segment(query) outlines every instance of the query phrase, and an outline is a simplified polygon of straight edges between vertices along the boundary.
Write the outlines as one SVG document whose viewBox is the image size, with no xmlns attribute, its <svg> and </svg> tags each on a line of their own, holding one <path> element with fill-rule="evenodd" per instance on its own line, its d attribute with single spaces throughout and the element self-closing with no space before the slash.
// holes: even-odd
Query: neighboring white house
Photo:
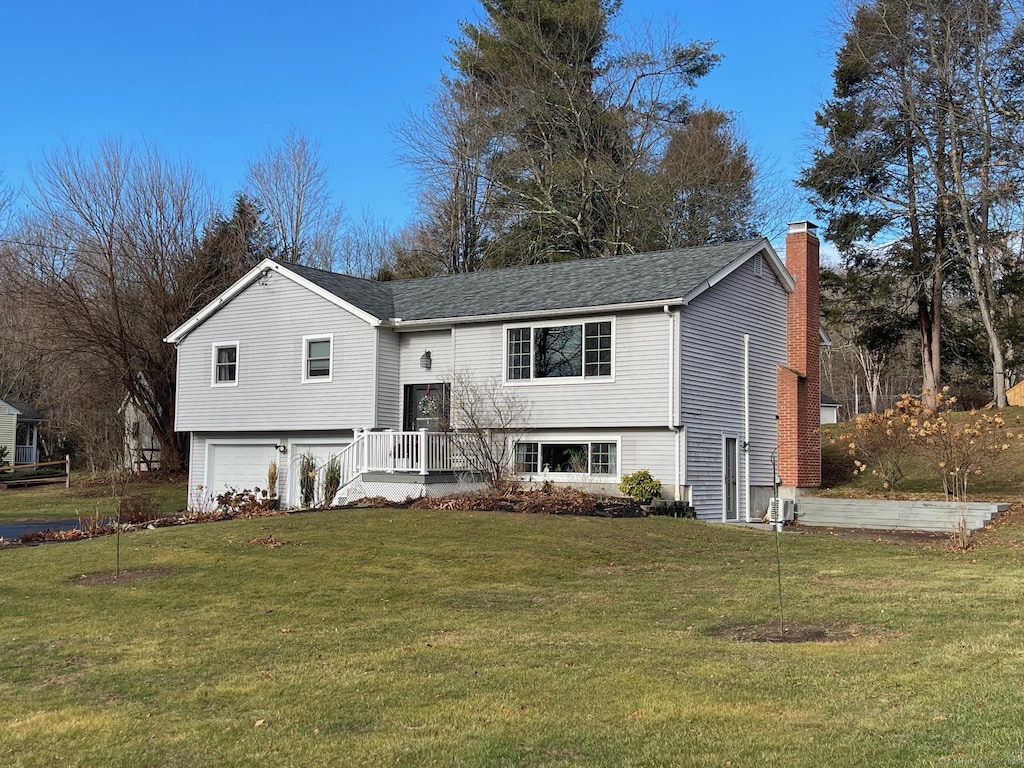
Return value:
<svg viewBox="0 0 1024 768">
<path fill-rule="evenodd" d="M 21 465 L 38 463 L 38 429 L 43 420 L 43 415 L 23 402 L 8 399 L 0 401 L 0 446 L 6 448 L 5 458 L 0 461 L 0 465 Z"/>
<path fill-rule="evenodd" d="M 529 405 L 528 433 L 514 445 L 514 471 L 525 480 L 567 482 L 597 489 L 615 489 L 622 475 L 645 467 L 663 483 L 663 496 L 692 502 L 699 516 L 709 520 L 760 519 L 773 487 L 776 462 L 784 485 L 796 488 L 818 484 L 818 343 L 817 239 L 810 224 L 791 225 L 785 266 L 766 239 L 693 248 L 380 283 L 295 265 L 264 261 L 166 338 L 178 353 L 176 430 L 190 433 L 190 488 L 215 493 L 227 488 L 265 488 L 268 464 L 279 463 L 279 491 L 286 506 L 300 503 L 299 458 L 339 456 L 349 493 L 401 497 L 446 489 L 458 464 L 448 452 L 444 429 L 466 427 L 445 411 L 458 386 L 490 381 Z"/>
<path fill-rule="evenodd" d="M 842 405 L 828 394 L 821 394 L 820 403 L 820 423 L 824 425 L 829 424 L 835 424 L 839 422 L 839 411 Z"/>
<path fill-rule="evenodd" d="M 137 405 L 129 394 L 125 396 L 119 409 L 124 424 L 123 455 L 123 465 L 126 469 L 136 472 L 151 471 L 160 469 L 161 450 L 159 441 L 142 408 Z"/>
</svg>

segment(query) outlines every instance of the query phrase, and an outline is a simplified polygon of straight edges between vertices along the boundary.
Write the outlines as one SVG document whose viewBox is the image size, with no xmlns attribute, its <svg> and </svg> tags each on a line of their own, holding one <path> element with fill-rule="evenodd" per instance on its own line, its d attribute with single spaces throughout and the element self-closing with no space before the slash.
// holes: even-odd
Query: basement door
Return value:
<svg viewBox="0 0 1024 768">
<path fill-rule="evenodd" d="M 724 515 L 726 521 L 738 521 L 739 517 L 738 490 L 738 440 L 733 437 L 725 437 L 724 442 L 723 457 L 724 489 Z"/>
</svg>

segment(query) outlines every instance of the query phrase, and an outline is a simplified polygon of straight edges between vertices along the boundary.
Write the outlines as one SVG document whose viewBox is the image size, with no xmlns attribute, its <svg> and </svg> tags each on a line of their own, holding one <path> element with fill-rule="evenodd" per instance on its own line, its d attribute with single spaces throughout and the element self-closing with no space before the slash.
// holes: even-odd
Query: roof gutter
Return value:
<svg viewBox="0 0 1024 768">
<path fill-rule="evenodd" d="M 675 298 L 638 302 L 581 307 L 568 307 L 545 310 L 508 312 L 485 315 L 475 315 L 407 320 L 396 318 L 384 323 L 398 330 L 409 329 L 424 329 L 434 327 L 449 327 L 453 325 L 492 322 L 503 322 L 519 320 L 567 316 L 605 314 L 612 312 L 643 310 L 662 310 L 666 307 L 684 306 L 687 302 L 682 298 Z"/>
</svg>

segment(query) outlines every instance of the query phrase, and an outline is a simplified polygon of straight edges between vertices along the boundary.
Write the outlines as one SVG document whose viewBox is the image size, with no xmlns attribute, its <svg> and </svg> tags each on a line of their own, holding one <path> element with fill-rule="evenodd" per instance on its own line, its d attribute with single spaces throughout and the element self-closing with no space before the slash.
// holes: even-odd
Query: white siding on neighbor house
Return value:
<svg viewBox="0 0 1024 768">
<path fill-rule="evenodd" d="M 740 520 L 746 517 L 747 496 L 744 451 L 743 335 L 749 334 L 750 486 L 772 486 L 771 455 L 777 444 L 777 366 L 786 363 L 787 313 L 788 294 L 769 269 L 756 276 L 753 264 L 747 261 L 723 281 L 707 290 L 681 311 L 681 419 L 687 430 L 686 478 L 698 516 L 710 520 L 724 519 L 724 477 L 723 454 L 724 437 L 736 437 L 741 447 L 738 467 Z M 751 517 L 761 517 L 757 510 L 751 510 Z"/>
<path fill-rule="evenodd" d="M 252 284 L 194 330 L 178 346 L 178 385 L 175 429 L 179 431 L 344 429 L 373 426 L 376 328 L 279 274 L 270 274 L 267 285 Z M 304 351 L 303 336 L 333 334 L 331 380 L 303 383 Z M 236 385 L 211 387 L 214 345 L 238 343 Z"/>
<path fill-rule="evenodd" d="M 14 464 L 15 458 L 15 450 L 17 415 L 7 412 L 7 406 L 0 402 L 0 446 L 7 447 L 7 452 L 6 456 L 0 464 Z"/>
<path fill-rule="evenodd" d="M 581 380 L 547 380 L 503 384 L 507 389 L 515 391 L 530 406 L 531 426 L 549 428 L 579 428 L 668 426 L 669 370 L 668 354 L 670 339 L 669 317 L 659 310 L 614 315 L 613 376 Z M 454 361 L 456 371 L 469 371 L 474 378 L 503 380 L 506 355 L 505 329 L 517 323 L 457 326 L 457 351 Z M 603 315 L 599 317 L 568 316 L 563 319 L 545 319 L 545 324 L 583 322 L 612 317 Z"/>
<path fill-rule="evenodd" d="M 401 339 L 391 328 L 378 328 L 377 369 L 377 414 L 374 426 L 385 428 L 399 429 L 401 425 L 401 380 L 399 372 L 400 345 Z"/>
</svg>

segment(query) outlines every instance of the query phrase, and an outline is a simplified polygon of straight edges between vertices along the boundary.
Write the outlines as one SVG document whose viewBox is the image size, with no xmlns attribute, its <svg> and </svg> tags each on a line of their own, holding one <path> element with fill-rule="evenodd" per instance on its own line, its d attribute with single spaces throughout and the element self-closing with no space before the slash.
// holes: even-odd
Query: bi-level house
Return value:
<svg viewBox="0 0 1024 768">
<path fill-rule="evenodd" d="M 268 464 L 278 462 L 280 494 L 285 505 L 299 504 L 299 457 L 313 456 L 320 467 L 333 455 L 343 464 L 342 495 L 389 495 L 395 498 L 451 490 L 452 471 L 462 468 L 445 437 L 466 427 L 447 411 L 455 387 L 490 381 L 527 405 L 528 420 L 512 448 L 511 469 L 525 481 L 567 482 L 600 490 L 615 489 L 622 475 L 644 467 L 663 483 L 663 496 L 692 503 L 701 518 L 721 521 L 759 519 L 764 513 L 777 475 L 789 490 L 817 485 L 820 476 L 818 354 L 818 241 L 813 226 L 803 221 L 789 227 L 785 266 L 766 239 L 666 251 L 380 283 L 267 259 L 166 338 L 178 352 L 176 429 L 190 433 L 190 487 L 208 492 L 266 486 Z"/>
</svg>

